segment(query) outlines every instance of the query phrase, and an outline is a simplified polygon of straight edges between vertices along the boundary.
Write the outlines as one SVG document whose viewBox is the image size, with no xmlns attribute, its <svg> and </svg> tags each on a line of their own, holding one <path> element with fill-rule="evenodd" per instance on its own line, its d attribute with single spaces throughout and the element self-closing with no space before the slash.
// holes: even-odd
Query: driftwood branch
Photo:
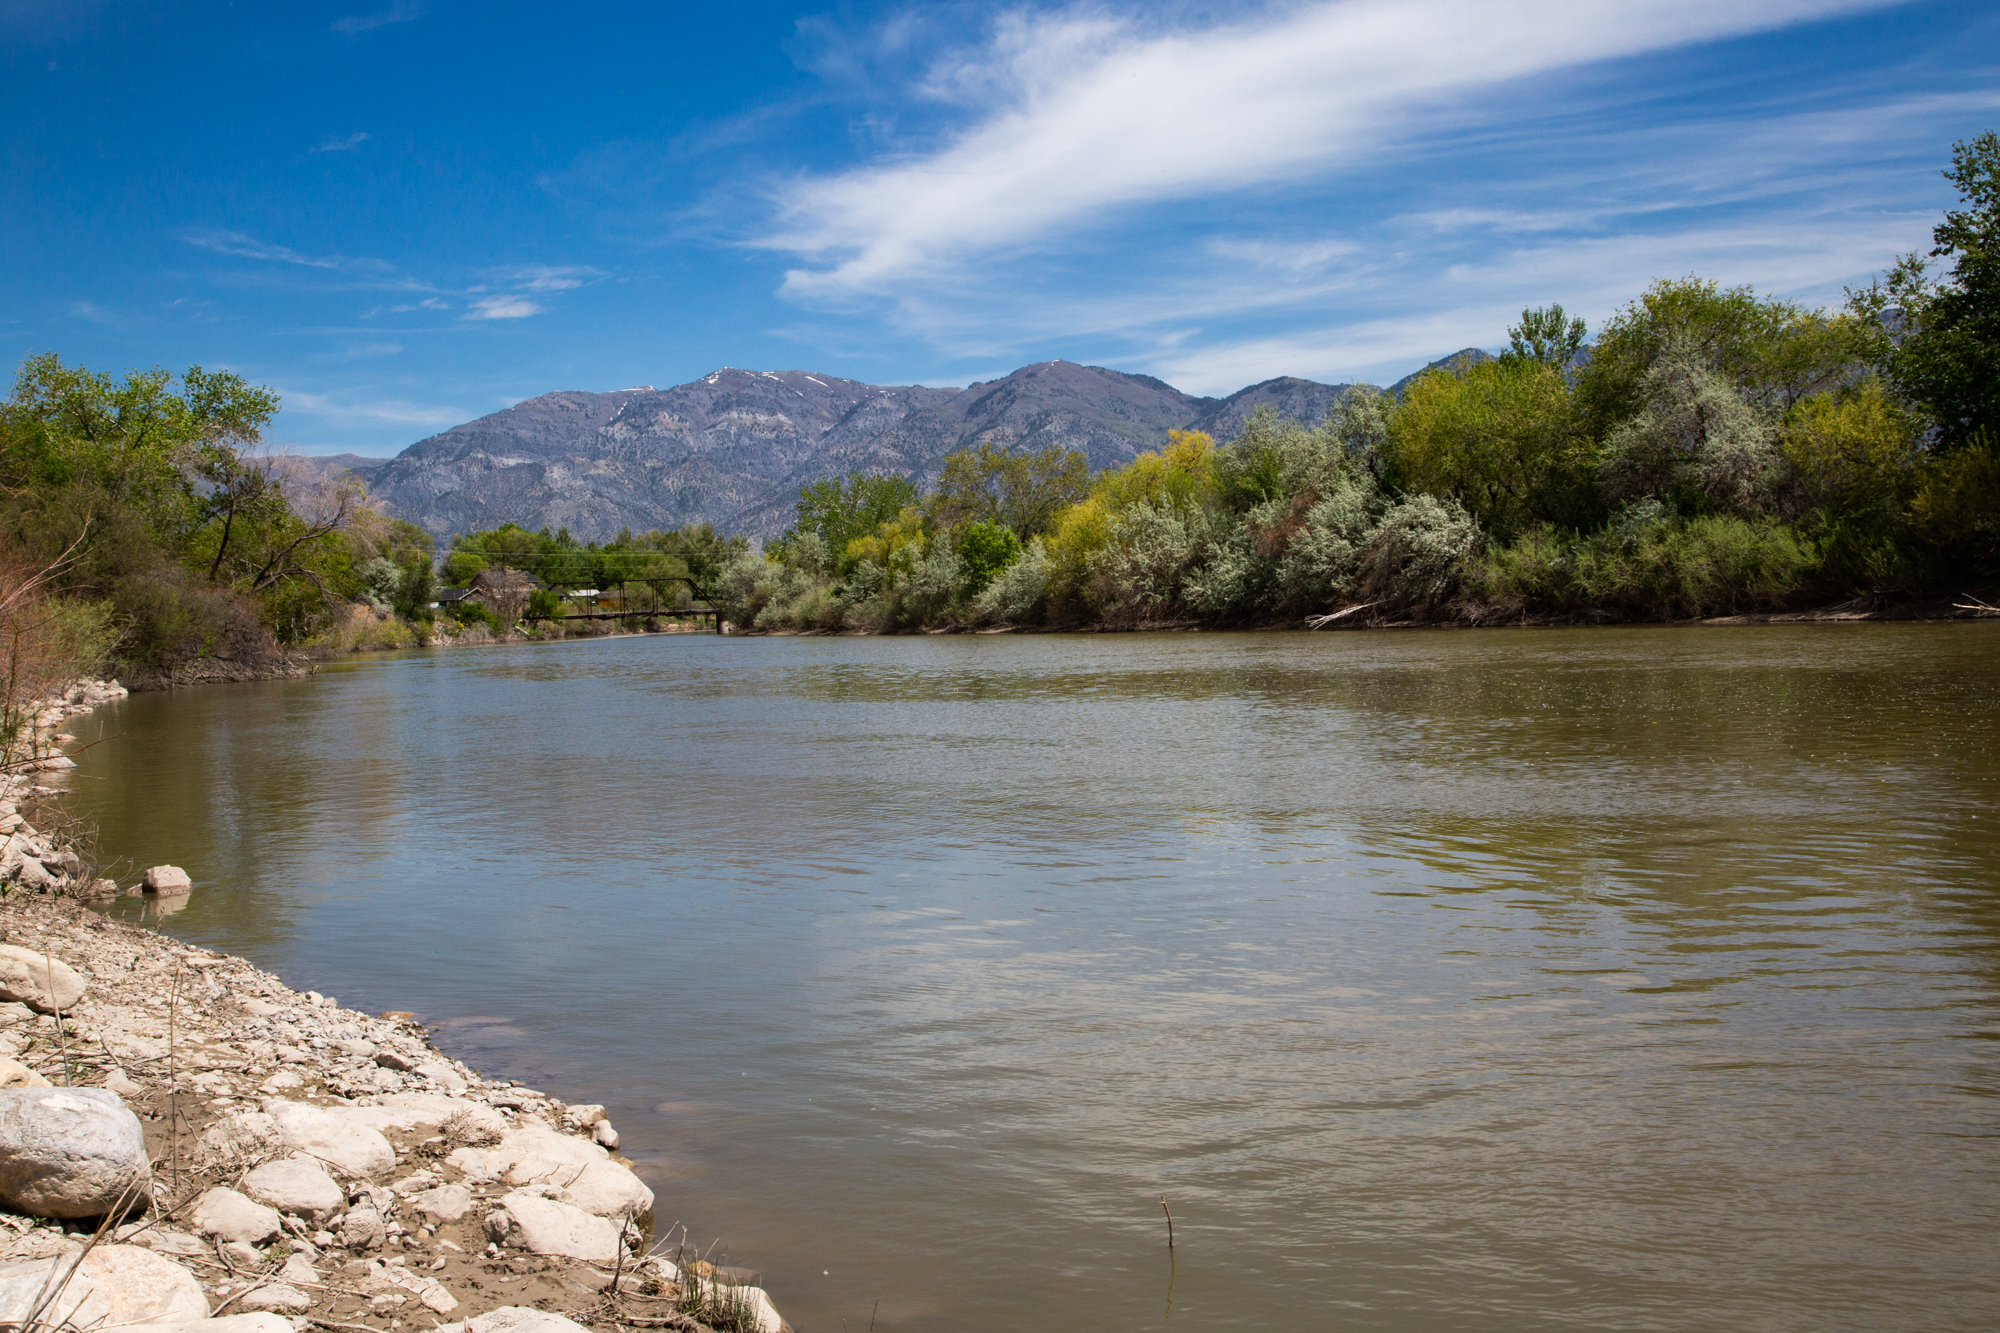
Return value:
<svg viewBox="0 0 2000 1333">
<path fill-rule="evenodd" d="M 1307 617 L 1305 623 L 1309 629 L 1317 629 L 1356 613 L 1381 604 L 1378 601 L 1354 605 L 1326 615 Z"/>
<path fill-rule="evenodd" d="M 1969 611 L 1982 615 L 2000 615 L 2000 608 L 1986 602 L 1978 597 L 1967 594 L 1962 594 L 1969 598 L 1969 602 L 1953 602 L 1954 609 Z"/>
</svg>

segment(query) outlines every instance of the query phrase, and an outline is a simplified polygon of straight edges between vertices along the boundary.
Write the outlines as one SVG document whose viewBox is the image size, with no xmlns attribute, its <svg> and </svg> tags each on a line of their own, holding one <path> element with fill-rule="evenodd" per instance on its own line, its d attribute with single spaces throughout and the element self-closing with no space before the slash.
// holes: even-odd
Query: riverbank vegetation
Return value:
<svg viewBox="0 0 2000 1333">
<path fill-rule="evenodd" d="M 1895 599 L 1963 589 L 2000 576 L 2000 139 L 1990 133 L 1956 146 L 1948 172 L 1963 201 L 1934 230 L 1934 243 L 1828 311 L 1693 277 L 1655 282 L 1596 333 L 1556 305 L 1525 311 L 1500 356 L 1475 353 L 1423 373 L 1394 395 L 1356 386 L 1316 425 L 1257 414 L 1228 442 L 1190 431 L 1094 477 L 1081 453 L 984 442 L 949 456 L 927 492 L 908 477 L 859 473 L 807 485 L 785 537 L 763 548 L 703 526 L 619 536 L 602 544 L 510 525 L 455 537 L 443 555 L 423 529 L 372 510 L 353 476 L 264 450 L 277 396 L 228 372 L 144 370 L 117 379 L 42 354 L 26 360 L 0 413 L 0 642 L 13 698 L 107 669 L 144 681 L 257 675 L 298 655 L 603 628 L 607 611 L 664 618 L 712 605 L 741 629 L 883 632 L 987 626 L 1294 625 L 1315 617 L 1491 623 L 1554 619 L 1663 619 L 1777 611 L 1858 598 Z M 519 596 L 447 602 L 439 591 L 486 579 L 518 582 Z"/>
<path fill-rule="evenodd" d="M 0 545 L 21 593 L 9 601 L 9 636 L 48 645 L 49 671 L 86 677 L 106 665 L 128 676 L 177 670 L 202 661 L 253 674 L 326 632 L 354 601 L 369 596 L 368 572 L 378 564 L 429 569 L 431 539 L 413 526 L 372 514 L 355 482 L 261 450 L 261 434 L 278 407 L 277 396 L 230 373 L 191 368 L 177 381 L 163 368 L 114 377 L 66 364 L 53 354 L 28 358 L 0 415 Z"/>
<path fill-rule="evenodd" d="M 794 528 L 766 551 L 742 553 L 722 571 L 716 593 L 736 624 L 776 630 L 893 630 L 991 625 L 1270 624 L 1349 612 L 1364 620 L 1666 619 L 1777 611 L 1856 598 L 1902 598 L 1979 583 L 2000 574 L 2000 140 L 1990 133 L 1956 147 L 1949 172 L 1964 201 L 1935 230 L 1932 252 L 1911 257 L 1831 311 L 1694 278 L 1656 281 L 1586 343 L 1587 328 L 1556 305 L 1524 312 L 1501 356 L 1470 355 L 1419 376 L 1396 397 L 1358 386 L 1316 427 L 1258 414 L 1227 444 L 1193 431 L 1093 479 L 1076 453 L 1017 454 L 991 444 L 953 455 L 927 496 L 902 479 L 859 475 L 807 489 Z"/>
</svg>

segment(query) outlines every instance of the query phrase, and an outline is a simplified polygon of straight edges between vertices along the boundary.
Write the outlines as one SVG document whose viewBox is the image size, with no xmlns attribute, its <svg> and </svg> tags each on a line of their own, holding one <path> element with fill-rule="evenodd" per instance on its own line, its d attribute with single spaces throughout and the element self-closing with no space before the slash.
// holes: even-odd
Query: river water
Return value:
<svg viewBox="0 0 2000 1333">
<path fill-rule="evenodd" d="M 677 636 L 410 654 L 334 666 L 312 679 L 140 696 L 88 718 L 75 798 L 129 865 L 183 864 L 199 888 L 162 927 L 364 1008 L 419 1010 L 454 1055 L 572 1100 L 603 1101 L 660 1198 L 658 1223 L 757 1269 L 801 1333 L 920 1330 L 1991 1329 L 2000 1301 L 2000 625 L 1318 634 L 750 639 Z"/>
</svg>

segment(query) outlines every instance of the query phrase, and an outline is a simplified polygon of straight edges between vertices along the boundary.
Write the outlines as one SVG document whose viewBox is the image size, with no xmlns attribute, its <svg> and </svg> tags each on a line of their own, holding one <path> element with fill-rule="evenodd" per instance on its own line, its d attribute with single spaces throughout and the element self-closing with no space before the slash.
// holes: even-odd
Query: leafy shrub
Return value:
<svg viewBox="0 0 2000 1333">
<path fill-rule="evenodd" d="M 1029 541 L 1020 558 L 1001 571 L 973 601 L 973 611 L 980 619 L 1015 624 L 1037 623 L 1045 616 L 1051 561 L 1040 538 Z"/>
<path fill-rule="evenodd" d="M 1469 564 L 1465 579 L 1466 595 L 1488 615 L 1593 613 L 1666 620 L 1782 609 L 1809 581 L 1821 565 L 1818 547 L 1791 527 L 1772 519 L 1747 520 L 1723 514 L 1687 520 L 1669 517 L 1655 500 L 1630 506 L 1605 530 L 1582 538 L 1545 529 L 1529 532 L 1507 546 L 1490 548 Z"/>
<path fill-rule="evenodd" d="M 130 668 L 144 669 L 202 657 L 251 661 L 275 655 L 279 647 L 271 630 L 263 621 L 256 602 L 225 586 L 214 584 L 181 567 L 163 564 L 139 570 L 116 581 L 109 591 L 124 625 L 115 655 Z"/>
<path fill-rule="evenodd" d="M 1422 612 L 1442 605 L 1454 590 L 1462 563 L 1478 549 L 1483 539 L 1479 526 L 1461 504 L 1422 493 L 1389 508 L 1372 534 L 1359 562 L 1360 596 L 1396 608 Z"/>
<path fill-rule="evenodd" d="M 1710 369 L 1693 346 L 1675 341 L 1645 373 L 1642 410 L 1612 431 L 1606 442 L 1601 467 L 1604 494 L 1614 502 L 1646 496 L 1673 496 L 1688 504 L 1742 515 L 1766 509 L 1775 492 L 1781 460 L 1774 423 L 1768 414 L 1750 405 L 1724 377 Z"/>
<path fill-rule="evenodd" d="M 376 611 L 366 604 L 356 604 L 327 634 L 307 645 L 317 653 L 328 654 L 405 649 L 419 646 L 419 638 L 412 626 L 389 613 Z"/>
<path fill-rule="evenodd" d="M 1019 559 L 1023 550 L 1022 543 L 1010 527 L 990 522 L 977 522 L 968 525 L 961 534 L 957 546 L 957 554 L 962 566 L 962 595 L 967 599 L 975 598 L 990 584 L 994 577 Z"/>
<path fill-rule="evenodd" d="M 1950 454 L 1925 465 L 1911 508 L 1913 521 L 1943 570 L 1961 569 L 1985 576 L 2000 571 L 2000 448 L 1990 435 L 1981 434 Z"/>
</svg>

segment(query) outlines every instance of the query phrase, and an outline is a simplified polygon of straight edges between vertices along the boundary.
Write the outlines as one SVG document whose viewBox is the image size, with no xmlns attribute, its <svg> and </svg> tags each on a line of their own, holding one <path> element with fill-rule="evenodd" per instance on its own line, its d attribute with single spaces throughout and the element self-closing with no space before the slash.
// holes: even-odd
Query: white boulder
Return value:
<svg viewBox="0 0 2000 1333">
<path fill-rule="evenodd" d="M 564 1199 L 599 1216 L 636 1218 L 650 1212 L 654 1203 L 654 1194 L 632 1171 L 618 1163 L 607 1161 L 590 1163 L 561 1185 Z"/>
<path fill-rule="evenodd" d="M 169 864 L 147 868 L 142 879 L 142 886 L 145 893 L 171 896 L 191 893 L 192 880 L 184 869 Z"/>
<path fill-rule="evenodd" d="M 495 1309 L 469 1319 L 460 1324 L 441 1325 L 436 1333 L 588 1333 L 580 1325 L 560 1315 L 526 1307 L 509 1306 Z"/>
<path fill-rule="evenodd" d="M 755 1333 L 782 1333 L 787 1327 L 765 1291 L 761 1287 L 733 1285 L 697 1276 L 691 1279 L 696 1282 L 703 1297 L 710 1302 L 725 1301 L 731 1304 L 747 1305 L 754 1321 Z M 673 1263 L 660 1257 L 650 1261 L 661 1283 L 678 1285 L 686 1280 Z"/>
<path fill-rule="evenodd" d="M 449 1121 L 462 1126 L 480 1138 L 499 1139 L 509 1131 L 510 1123 L 489 1105 L 468 1099 L 435 1094 L 397 1093 L 382 1097 L 379 1105 L 332 1109 L 329 1113 L 351 1124 L 360 1124 L 384 1133 L 391 1131 L 435 1130 Z"/>
<path fill-rule="evenodd" d="M 0 1088 L 27 1087 L 45 1087 L 52 1086 L 46 1078 L 12 1058 L 0 1057 Z"/>
<path fill-rule="evenodd" d="M 265 1114 L 269 1114 L 288 1147 L 318 1159 L 344 1177 L 372 1178 L 394 1169 L 396 1152 L 382 1132 L 310 1104 L 268 1097 L 261 1105 Z"/>
<path fill-rule="evenodd" d="M 415 1064 L 414 1072 L 422 1076 L 431 1082 L 454 1093 L 464 1091 L 468 1085 L 466 1079 L 456 1068 L 442 1061 L 424 1061 Z"/>
<path fill-rule="evenodd" d="M 0 1327 L 19 1329 L 30 1327 L 30 1316 L 40 1311 L 32 1326 L 38 1328 L 92 1328 L 108 1322 L 112 1307 L 110 1297 L 87 1275 L 71 1272 L 76 1262 L 74 1255 L 64 1255 L 28 1262 L 0 1266 Z"/>
<path fill-rule="evenodd" d="M 561 1133 L 541 1124 L 529 1123 L 510 1130 L 494 1148 L 456 1150 L 446 1161 L 476 1181 L 503 1179 L 514 1186 L 555 1186 L 568 1201 L 602 1217 L 635 1217 L 651 1210 L 654 1200 L 652 1192 L 630 1169 L 610 1160 L 603 1148 L 584 1139 Z"/>
<path fill-rule="evenodd" d="M 471 1192 L 462 1185 L 446 1183 L 411 1195 L 406 1199 L 406 1207 L 436 1221 L 457 1221 L 470 1209 L 473 1199 Z"/>
<path fill-rule="evenodd" d="M 351 1208 L 342 1219 L 339 1235 L 340 1243 L 348 1249 L 358 1251 L 380 1248 L 387 1239 L 386 1223 L 382 1214 L 372 1203 L 361 1203 Z"/>
<path fill-rule="evenodd" d="M 620 1227 L 579 1207 L 526 1190 L 515 1190 L 504 1196 L 483 1221 L 489 1239 L 502 1246 L 542 1254 L 564 1256 L 598 1264 L 616 1264 L 621 1254 Z"/>
<path fill-rule="evenodd" d="M 211 1154 L 230 1159 L 254 1158 L 285 1150 L 286 1140 L 274 1118 L 261 1112 L 243 1112 L 219 1119 L 202 1134 L 202 1144 Z"/>
<path fill-rule="evenodd" d="M 315 1157 L 303 1156 L 265 1163 L 246 1174 L 242 1182 L 243 1192 L 253 1199 L 278 1210 L 317 1222 L 337 1213 L 346 1199 L 342 1190 Z"/>
<path fill-rule="evenodd" d="M 83 978 L 65 963 L 45 953 L 13 945 L 0 945 L 0 1001 L 17 1001 L 40 1013 L 66 1012 L 80 1000 L 86 988 Z"/>
<path fill-rule="evenodd" d="M 294 1333 L 294 1326 L 291 1320 L 275 1313 L 259 1312 L 238 1315 L 234 1314 L 193 1322 L 156 1322 L 130 1325 L 115 1333 Z"/>
<path fill-rule="evenodd" d="M 124 1203 L 128 1208 L 146 1202 L 151 1187 L 150 1163 L 140 1122 L 115 1094 L 102 1088 L 27 1088 L 0 1089 L 0 1204 L 31 1215 L 63 1219 L 102 1216 Z"/>
<path fill-rule="evenodd" d="M 300 1289 L 283 1282 L 271 1282 L 253 1289 L 235 1302 L 238 1308 L 252 1312 L 263 1311 L 286 1315 L 306 1314 L 313 1306 L 313 1299 Z"/>
<path fill-rule="evenodd" d="M 282 1232 L 282 1219 L 277 1210 L 256 1202 L 233 1189 L 218 1186 L 208 1190 L 197 1199 L 188 1216 L 189 1224 L 199 1231 L 220 1241 L 259 1245 Z"/>
<path fill-rule="evenodd" d="M 129 1244 L 97 1245 L 81 1258 L 80 1272 L 93 1279 L 111 1301 L 110 1325 L 120 1325 L 145 1322 L 180 1323 L 207 1320 L 210 1306 L 197 1279 L 187 1268 L 146 1248 Z"/>
</svg>

